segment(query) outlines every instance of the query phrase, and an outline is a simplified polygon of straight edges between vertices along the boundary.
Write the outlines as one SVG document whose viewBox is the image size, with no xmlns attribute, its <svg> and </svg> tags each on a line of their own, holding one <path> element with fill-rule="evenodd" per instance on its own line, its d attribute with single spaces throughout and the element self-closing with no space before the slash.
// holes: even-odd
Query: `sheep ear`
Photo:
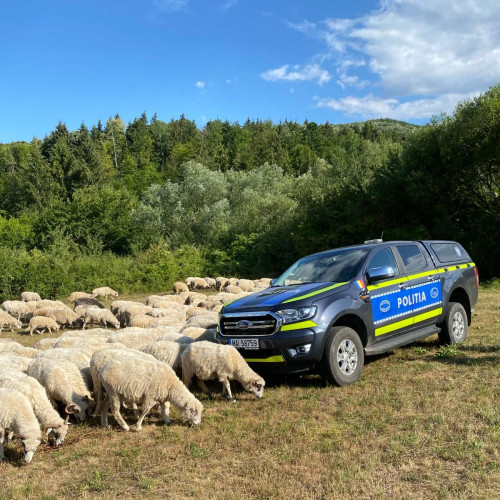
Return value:
<svg viewBox="0 0 500 500">
<path fill-rule="evenodd" d="M 20 434 L 13 434 L 12 439 L 14 439 L 25 440 L 26 438 L 26 437 Z"/>
<path fill-rule="evenodd" d="M 77 412 L 78 411 L 75 404 L 73 403 L 71 403 L 67 405 L 65 409 L 65 412 L 69 414 L 73 414 Z"/>
<path fill-rule="evenodd" d="M 58 424 L 46 424 L 42 426 L 42 433 L 47 435 L 54 429 L 56 429 L 60 427 L 60 425 Z"/>
</svg>

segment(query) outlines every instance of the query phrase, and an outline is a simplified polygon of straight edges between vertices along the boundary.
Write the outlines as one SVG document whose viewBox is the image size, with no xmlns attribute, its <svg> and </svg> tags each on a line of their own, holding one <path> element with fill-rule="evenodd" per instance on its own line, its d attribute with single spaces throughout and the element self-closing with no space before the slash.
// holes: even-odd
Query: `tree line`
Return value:
<svg viewBox="0 0 500 500">
<path fill-rule="evenodd" d="M 72 132 L 61 123 L 43 139 L 0 145 L 0 264 L 4 270 L 0 280 L 0 298 L 27 288 L 43 288 L 50 296 L 101 283 L 139 292 L 168 287 L 174 279 L 192 275 L 275 276 L 300 256 L 332 247 L 352 244 L 383 235 L 384 239 L 456 238 L 468 249 L 485 277 L 500 276 L 500 258 L 496 237 L 500 227 L 499 184 L 500 84 L 474 99 L 459 103 L 452 116 L 441 115 L 422 127 L 385 119 L 348 124 L 246 121 L 243 125 L 215 120 L 200 129 L 184 116 L 168 122 L 144 114 L 127 125 L 117 116 L 89 128 L 84 125 Z"/>
</svg>

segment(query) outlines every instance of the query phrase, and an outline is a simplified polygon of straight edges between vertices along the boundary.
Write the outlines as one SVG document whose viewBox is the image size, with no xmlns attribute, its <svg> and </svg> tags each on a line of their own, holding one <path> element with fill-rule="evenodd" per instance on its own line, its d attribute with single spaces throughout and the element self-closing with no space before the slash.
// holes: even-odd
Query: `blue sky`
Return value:
<svg viewBox="0 0 500 500">
<path fill-rule="evenodd" d="M 46 2 L 21 0 L 3 3 L 0 19 L 1 68 L 0 73 L 0 143 L 43 137 L 61 120 L 72 130 L 84 122 L 88 127 L 117 113 L 127 122 L 144 112 L 166 121 L 184 114 L 202 127 L 207 120 L 218 119 L 243 122 L 248 118 L 339 123 L 387 117 L 423 124 L 440 111 L 451 113 L 458 102 L 482 92 L 500 80 L 500 2 L 491 0 L 363 0 L 350 2 L 327 0 L 51 0 Z"/>
</svg>

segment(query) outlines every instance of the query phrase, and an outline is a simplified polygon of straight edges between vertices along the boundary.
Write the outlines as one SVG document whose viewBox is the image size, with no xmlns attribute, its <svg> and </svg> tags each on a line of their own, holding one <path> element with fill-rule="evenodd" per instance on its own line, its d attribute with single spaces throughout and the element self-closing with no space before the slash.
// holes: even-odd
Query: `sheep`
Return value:
<svg viewBox="0 0 500 500">
<path fill-rule="evenodd" d="M 109 294 L 112 297 L 118 297 L 119 293 L 109 287 L 102 287 L 92 290 L 92 295 L 94 298 L 97 297 L 102 297 L 106 298 Z"/>
<path fill-rule="evenodd" d="M 222 304 L 220 301 L 216 300 L 207 300 L 199 303 L 197 307 L 200 308 L 210 311 L 214 311 L 218 309 L 219 308 L 221 308 Z"/>
<path fill-rule="evenodd" d="M 109 408 L 122 429 L 126 431 L 131 430 L 120 414 L 120 401 L 126 401 L 142 405 L 142 411 L 136 423 L 136 430 L 141 431 L 143 419 L 155 404 L 160 403 L 163 420 L 166 424 L 170 423 L 169 414 L 171 402 L 178 409 L 182 417 L 187 419 L 196 425 L 200 425 L 203 408 L 201 402 L 197 400 L 181 382 L 171 367 L 164 363 L 148 361 L 136 358 L 109 360 L 99 372 L 99 381 L 106 391 L 106 395 L 101 414 L 101 426 L 108 428 L 107 414 Z"/>
<path fill-rule="evenodd" d="M 4 443 L 6 432 L 14 433 L 14 436 L 22 440 L 24 447 L 24 456 L 26 463 L 30 463 L 36 450 L 42 441 L 42 435 L 38 421 L 27 398 L 17 390 L 2 388 L 0 390 L 0 461 L 6 460 L 4 452 Z"/>
<path fill-rule="evenodd" d="M 91 298 L 93 297 L 92 294 L 86 292 L 76 291 L 74 292 L 73 292 L 68 296 L 67 301 L 71 303 L 75 302 L 77 299 L 82 298 Z"/>
<path fill-rule="evenodd" d="M 149 354 L 153 356 L 160 361 L 167 363 L 176 372 L 180 370 L 181 364 L 181 357 L 188 344 L 169 341 L 156 341 L 141 348 L 142 352 Z"/>
<path fill-rule="evenodd" d="M 214 280 L 216 281 L 215 289 L 219 291 L 223 289 L 227 284 L 228 280 L 228 278 L 222 277 L 218 277 Z"/>
<path fill-rule="evenodd" d="M 93 403 L 85 383 L 77 367 L 73 363 L 62 360 L 55 360 L 42 357 L 33 359 L 28 367 L 27 373 L 39 381 L 45 388 L 49 397 L 56 401 L 61 401 L 65 406 L 65 412 L 70 415 L 74 414 L 78 420 L 82 422 L 86 420 L 86 411 L 92 408 Z"/>
<path fill-rule="evenodd" d="M 180 329 L 184 326 L 185 322 L 185 321 L 179 318 L 156 318 L 154 322 L 150 324 L 150 328 L 161 328 L 167 326 L 172 326 Z"/>
<path fill-rule="evenodd" d="M 204 315 L 202 316 L 196 316 L 189 319 L 186 323 L 181 329 L 182 330 L 194 326 L 205 328 L 209 328 L 216 327 L 218 323 L 218 316 L 212 316 Z"/>
<path fill-rule="evenodd" d="M 176 313 L 177 311 L 176 309 L 170 308 L 153 308 L 152 310 L 147 313 L 147 315 L 153 317 L 151 318 L 169 317 L 172 313 Z"/>
<path fill-rule="evenodd" d="M 104 305 L 100 303 L 97 299 L 90 297 L 92 298 L 87 298 L 81 297 L 83 298 L 79 298 L 74 301 L 74 306 L 75 308 L 82 305 L 89 306 L 94 306 L 100 309 L 105 309 Z"/>
<path fill-rule="evenodd" d="M 31 301 L 40 301 L 41 299 L 40 295 L 38 293 L 25 291 L 21 293 L 21 300 L 26 302 Z"/>
<path fill-rule="evenodd" d="M 45 388 L 34 378 L 26 374 L 19 372 L 8 372 L 5 370 L 0 370 L 0 387 L 4 388 L 17 390 L 25 396 L 29 400 L 35 415 L 42 427 L 42 433 L 49 435 L 53 434 L 53 438 L 55 446 L 61 445 L 65 439 L 68 429 L 68 423 L 60 417 L 59 413 L 53 407 L 47 395 Z"/>
<path fill-rule="evenodd" d="M 60 309 L 42 308 L 37 310 L 33 313 L 33 317 L 38 316 L 43 316 L 48 317 L 52 319 L 62 326 L 74 326 L 77 322 L 81 321 L 81 319 L 78 314 L 77 314 L 69 308 L 65 310 Z"/>
<path fill-rule="evenodd" d="M 123 331 L 111 336 L 107 341 L 107 343 L 114 343 L 118 342 L 130 348 L 139 349 L 144 346 L 158 339 L 162 335 L 161 331 L 153 329 L 143 329 L 143 332 L 124 331 L 128 329 L 124 329 Z"/>
<path fill-rule="evenodd" d="M 120 307 L 118 312 L 116 315 L 120 322 L 125 325 L 130 326 L 131 319 L 135 316 L 147 314 L 153 307 L 142 304 L 139 306 L 134 305 L 132 306 Z"/>
<path fill-rule="evenodd" d="M 215 318 L 217 316 L 216 315 L 204 308 L 200 307 L 192 307 L 187 310 L 186 314 L 187 320 L 188 320 L 194 317 L 203 316 L 210 316 Z"/>
<path fill-rule="evenodd" d="M 90 323 L 100 323 L 107 329 L 108 323 L 117 329 L 120 328 L 120 323 L 116 317 L 112 314 L 110 310 L 104 309 L 100 309 L 96 307 L 91 307 L 84 312 L 84 319 L 82 329 L 85 329 L 85 326 Z"/>
<path fill-rule="evenodd" d="M 206 278 L 203 278 L 209 287 L 210 288 L 215 288 L 216 284 L 216 280 L 212 278 L 208 277 L 204 277 Z"/>
<path fill-rule="evenodd" d="M 144 304 L 139 302 L 123 300 L 117 300 L 112 302 L 111 301 L 110 308 L 112 313 L 116 315 L 118 314 L 119 310 L 128 308 L 134 306 L 144 306 Z"/>
<path fill-rule="evenodd" d="M 178 295 L 182 292 L 188 291 L 189 290 L 188 285 L 182 282 L 175 282 L 173 285 L 173 292 L 177 295 Z"/>
<path fill-rule="evenodd" d="M 52 334 L 52 330 L 57 331 L 61 328 L 59 326 L 52 318 L 41 316 L 35 316 L 30 319 L 29 323 L 30 335 L 31 337 L 34 331 L 41 329 L 44 330 L 48 329 L 50 334 Z"/>
<path fill-rule="evenodd" d="M 28 367 L 32 359 L 21 356 L 19 356 L 13 353 L 0 353 L 0 368 L 6 368 L 10 370 L 16 371 L 20 371 L 26 373 Z"/>
<path fill-rule="evenodd" d="M 99 382 L 98 376 L 101 369 L 110 359 L 122 359 L 126 357 L 137 357 L 152 361 L 157 360 L 154 356 L 137 350 L 129 349 L 123 346 L 123 348 L 117 349 L 102 349 L 95 352 L 92 356 L 90 362 L 90 370 L 96 405 L 93 414 L 94 417 L 100 415 L 104 398 L 103 389 Z"/>
<path fill-rule="evenodd" d="M 203 340 L 207 340 L 215 342 L 214 336 L 216 331 L 215 328 L 208 329 L 199 327 L 189 327 L 182 330 L 182 335 L 184 335 L 194 339 L 198 341 Z"/>
<path fill-rule="evenodd" d="M 110 331 L 106 329 L 102 328 L 93 328 L 86 330 L 77 330 L 67 331 L 60 335 L 59 339 L 70 338 L 74 338 L 87 339 L 105 342 L 110 335 Z"/>
<path fill-rule="evenodd" d="M 255 283 L 251 280 L 243 279 L 241 279 L 237 281 L 236 286 L 240 288 L 242 291 L 249 292 L 253 292 L 255 288 Z"/>
<path fill-rule="evenodd" d="M 190 344 L 181 357 L 182 365 L 183 382 L 188 388 L 193 376 L 197 377 L 199 386 L 205 394 L 209 392 L 204 382 L 206 380 L 218 379 L 223 385 L 222 394 L 227 396 L 230 401 L 234 402 L 230 386 L 230 380 L 236 380 L 240 382 L 246 392 L 250 392 L 260 399 L 264 392 L 265 380 L 251 369 L 234 346 L 217 344 L 202 341 Z"/>
<path fill-rule="evenodd" d="M 167 332 L 157 339 L 157 341 L 170 341 L 184 344 L 191 343 L 195 341 L 195 339 L 188 336 L 173 332 Z"/>
<path fill-rule="evenodd" d="M 22 324 L 19 320 L 12 316 L 8 313 L 2 310 L 0 312 L 0 334 L 4 328 L 8 328 L 12 331 L 15 329 L 20 329 L 22 328 Z"/>
<path fill-rule="evenodd" d="M 13 301 L 4 301 L 1 306 L 2 310 L 9 314 L 18 320 L 25 317 L 29 314 L 33 312 L 31 307 L 27 303 L 23 301 L 11 300 Z"/>
<path fill-rule="evenodd" d="M 227 285 L 224 287 L 224 291 L 225 291 L 232 294 L 238 294 L 242 292 L 243 291 L 240 287 L 233 285 Z"/>
<path fill-rule="evenodd" d="M 35 343 L 34 348 L 37 350 L 46 350 L 51 349 L 58 340 L 58 338 L 44 338 L 39 340 Z"/>
<path fill-rule="evenodd" d="M 148 328 L 155 320 L 156 319 L 151 316 L 147 315 L 137 315 L 130 320 L 129 326 L 132 327 Z"/>
<path fill-rule="evenodd" d="M 18 343 L 14 341 L 10 341 L 8 342 L 4 342 L 0 343 L 0 352 L 5 353 L 11 353 L 20 356 L 30 358 L 34 358 L 37 352 L 36 349 L 25 347 Z"/>
<path fill-rule="evenodd" d="M 156 299 L 152 304 L 153 307 L 159 308 L 163 307 L 167 307 L 170 305 L 168 304 L 173 304 L 184 305 L 185 301 L 180 295 L 166 295 L 161 297 L 161 299 Z"/>
<path fill-rule="evenodd" d="M 187 278 L 185 282 L 189 289 L 193 290 L 200 289 L 208 289 L 210 288 L 206 281 L 202 278 L 196 277 Z"/>
<path fill-rule="evenodd" d="M 71 310 L 68 306 L 61 301 L 57 300 L 53 301 L 53 300 L 44 299 L 38 301 L 34 303 L 35 305 L 36 310 L 43 308 L 55 309 L 62 310 Z"/>
<path fill-rule="evenodd" d="M 188 305 L 196 305 L 195 302 L 198 303 L 204 300 L 206 300 L 206 296 L 203 294 L 199 293 L 195 292 L 197 293 L 193 293 L 185 299 L 185 304 Z"/>
</svg>

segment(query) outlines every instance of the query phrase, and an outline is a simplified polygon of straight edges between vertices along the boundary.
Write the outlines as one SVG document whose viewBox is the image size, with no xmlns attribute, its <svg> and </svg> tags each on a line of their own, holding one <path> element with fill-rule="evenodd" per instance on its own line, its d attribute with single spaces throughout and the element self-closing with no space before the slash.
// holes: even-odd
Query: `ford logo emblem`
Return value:
<svg viewBox="0 0 500 500">
<path fill-rule="evenodd" d="M 380 311 L 385 313 L 385 312 L 389 311 L 390 307 L 390 304 L 389 300 L 383 300 L 380 304 Z"/>
<path fill-rule="evenodd" d="M 430 294 L 432 298 L 436 298 L 438 296 L 438 292 L 439 293 L 437 288 L 435 287 L 433 287 L 430 292 Z"/>
<path fill-rule="evenodd" d="M 250 327 L 252 323 L 250 321 L 246 320 L 242 320 L 237 322 L 237 328 L 241 330 L 245 330 L 249 328 Z"/>
</svg>

